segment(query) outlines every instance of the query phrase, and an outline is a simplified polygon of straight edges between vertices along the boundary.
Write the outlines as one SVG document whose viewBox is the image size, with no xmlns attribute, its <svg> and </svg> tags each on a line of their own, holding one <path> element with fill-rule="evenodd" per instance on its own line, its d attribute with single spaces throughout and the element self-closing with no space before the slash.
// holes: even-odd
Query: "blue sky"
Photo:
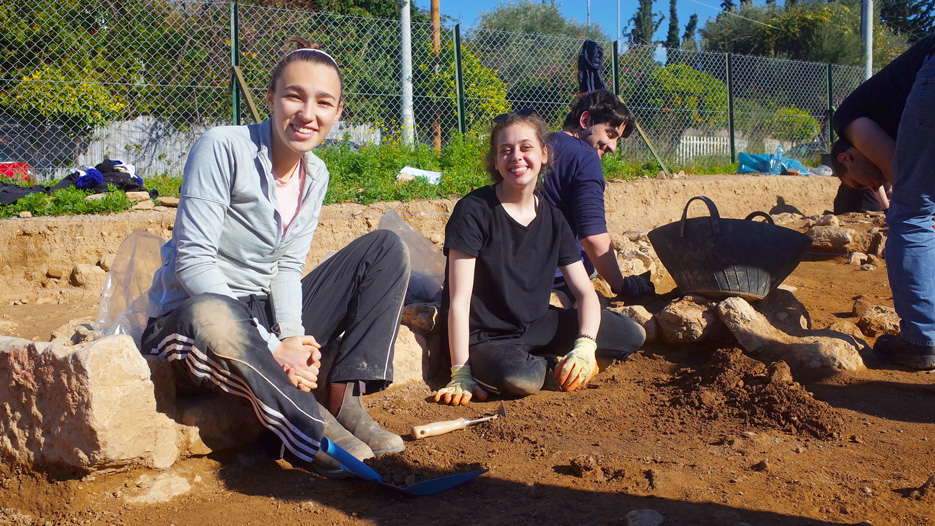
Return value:
<svg viewBox="0 0 935 526">
<path fill-rule="evenodd" d="M 493 10 L 501 3 L 511 3 L 505 0 L 439 0 L 441 13 L 461 22 L 466 27 L 476 26 L 480 13 Z M 720 11 L 720 0 L 678 0 L 678 20 L 681 34 L 692 13 L 698 13 L 699 28 L 704 26 L 705 19 L 715 17 Z M 617 0 L 590 0 L 590 18 L 592 24 L 598 23 L 607 35 L 613 37 L 617 27 Z M 582 23 L 587 22 L 588 0 L 563 0 L 556 2 L 564 16 Z M 656 40 L 664 40 L 668 27 L 669 0 L 654 0 L 654 13 L 662 13 L 666 17 L 655 36 Z M 621 30 L 625 29 L 629 20 L 638 8 L 638 0 L 619 0 Z M 429 9 L 430 0 L 413 0 L 414 5 L 421 9 Z"/>
</svg>

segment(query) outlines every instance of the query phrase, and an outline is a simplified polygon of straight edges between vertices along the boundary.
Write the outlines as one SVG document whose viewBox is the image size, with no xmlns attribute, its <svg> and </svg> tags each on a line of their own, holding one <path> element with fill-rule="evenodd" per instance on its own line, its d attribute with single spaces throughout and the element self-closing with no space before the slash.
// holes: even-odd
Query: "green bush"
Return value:
<svg viewBox="0 0 935 526">
<path fill-rule="evenodd" d="M 811 139 L 818 134 L 820 127 L 819 122 L 806 110 L 800 109 L 794 106 L 788 106 L 777 109 L 773 116 L 765 120 L 768 128 L 773 136 L 782 139 L 787 139 L 793 141 L 803 141 Z"/>
</svg>

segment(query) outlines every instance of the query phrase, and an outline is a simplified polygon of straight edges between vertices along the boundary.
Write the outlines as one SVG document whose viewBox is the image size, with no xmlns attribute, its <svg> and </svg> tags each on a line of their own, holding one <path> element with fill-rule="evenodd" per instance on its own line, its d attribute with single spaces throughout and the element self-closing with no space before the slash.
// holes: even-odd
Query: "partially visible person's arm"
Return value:
<svg viewBox="0 0 935 526">
<path fill-rule="evenodd" d="M 447 324 L 452 371 L 451 381 L 436 393 L 434 399 L 439 403 L 454 405 L 467 405 L 473 396 L 482 401 L 487 399 L 487 394 L 473 379 L 469 362 L 469 330 L 470 308 L 473 291 L 476 258 L 458 250 L 448 248 L 449 272 L 448 281 L 450 300 Z"/>
<path fill-rule="evenodd" d="M 623 289 L 624 279 L 617 262 L 615 248 L 608 233 L 605 232 L 582 238 L 580 241 L 583 248 L 598 274 L 606 280 L 610 286 L 614 294 L 619 295 Z"/>
<path fill-rule="evenodd" d="M 601 320 L 601 307 L 591 282 L 581 261 L 576 261 L 561 268 L 564 277 L 576 300 L 579 334 L 572 348 L 560 361 L 555 370 L 555 376 L 562 390 L 569 391 L 585 386 L 597 371 L 596 350 L 596 340 Z"/>
<path fill-rule="evenodd" d="M 867 117 L 859 117 L 848 124 L 844 127 L 841 134 L 872 162 L 879 168 L 888 182 L 893 185 L 893 165 L 896 144 L 894 139 L 874 121 Z"/>
</svg>

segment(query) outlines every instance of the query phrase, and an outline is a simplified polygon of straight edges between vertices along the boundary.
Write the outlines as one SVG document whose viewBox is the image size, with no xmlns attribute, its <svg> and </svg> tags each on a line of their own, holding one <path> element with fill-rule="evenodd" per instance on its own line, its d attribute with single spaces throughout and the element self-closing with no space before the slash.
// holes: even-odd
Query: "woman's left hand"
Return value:
<svg viewBox="0 0 935 526">
<path fill-rule="evenodd" d="M 313 336 L 307 335 L 289 337 L 283 340 L 272 355 L 280 365 L 289 378 L 290 382 L 302 391 L 309 392 L 318 387 L 317 380 L 321 363 L 320 345 Z"/>
</svg>

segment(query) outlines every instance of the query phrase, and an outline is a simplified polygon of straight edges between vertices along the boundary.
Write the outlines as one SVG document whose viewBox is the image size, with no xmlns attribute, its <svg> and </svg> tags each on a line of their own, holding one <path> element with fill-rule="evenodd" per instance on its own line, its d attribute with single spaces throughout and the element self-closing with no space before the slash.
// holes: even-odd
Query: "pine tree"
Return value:
<svg viewBox="0 0 935 526">
<path fill-rule="evenodd" d="M 666 48 L 678 48 L 680 43 L 679 36 L 679 27 L 677 13 L 677 0 L 670 0 L 669 22 L 667 36 L 665 43 Z"/>
<path fill-rule="evenodd" d="M 736 6 L 734 1 L 732 0 L 722 0 L 721 4 L 720 4 L 722 11 L 728 11 L 733 12 Z"/>
<path fill-rule="evenodd" d="M 677 0 L 670 0 L 669 22 L 666 40 L 664 44 L 666 48 L 667 58 L 667 64 L 672 64 L 680 61 L 680 50 L 679 29 L 677 13 Z"/>
<path fill-rule="evenodd" d="M 695 34 L 698 23 L 698 15 L 694 12 L 690 17 L 689 22 L 685 25 L 685 30 L 682 36 L 682 49 L 696 51 L 697 49 L 697 44 L 695 38 Z"/>
<path fill-rule="evenodd" d="M 631 19 L 633 29 L 627 35 L 631 44 L 651 44 L 653 41 L 653 35 L 661 23 L 663 18 L 660 14 L 655 16 L 652 12 L 653 4 L 654 0 L 639 0 L 639 6 L 637 11 Z"/>
<path fill-rule="evenodd" d="M 932 33 L 935 28 L 935 0 L 881 0 L 880 19 L 892 29 L 906 35 L 911 43 L 928 34 Z"/>
</svg>

